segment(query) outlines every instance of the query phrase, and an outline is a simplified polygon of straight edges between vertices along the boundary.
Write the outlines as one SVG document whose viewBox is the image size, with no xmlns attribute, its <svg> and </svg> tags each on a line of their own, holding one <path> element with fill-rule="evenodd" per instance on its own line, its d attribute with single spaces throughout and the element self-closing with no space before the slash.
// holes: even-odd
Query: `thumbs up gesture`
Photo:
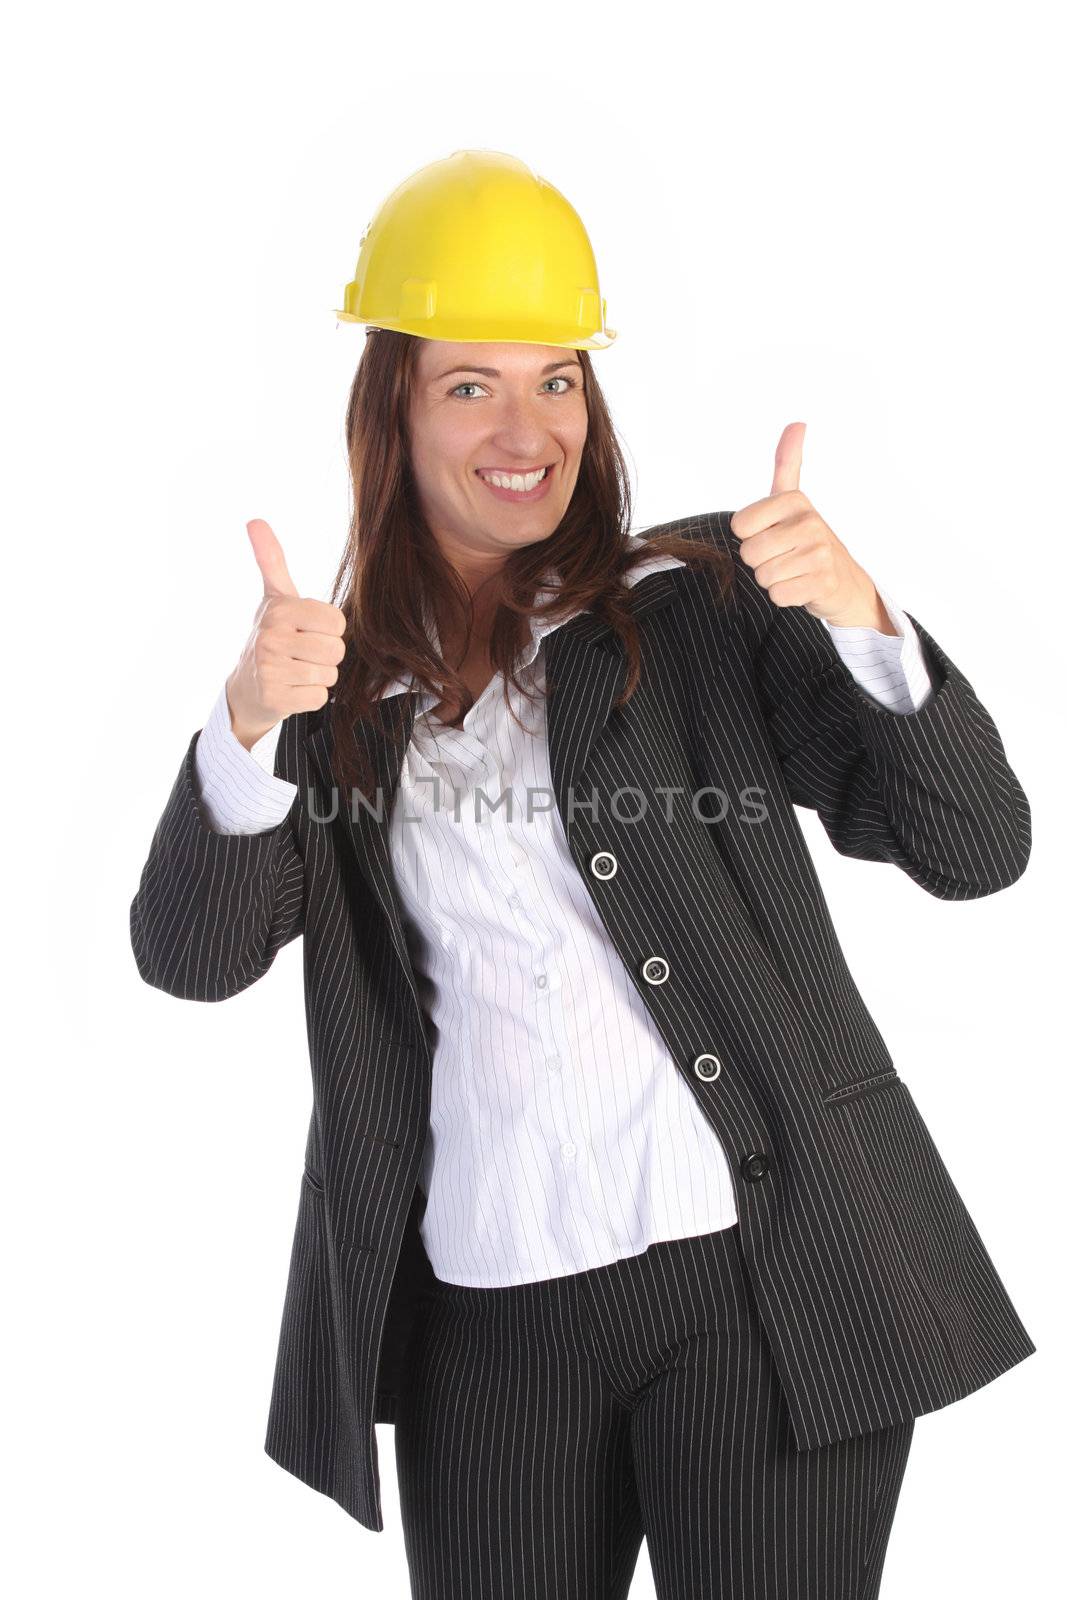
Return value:
<svg viewBox="0 0 1067 1600">
<path fill-rule="evenodd" d="M 289 573 L 281 545 L 268 523 L 256 518 L 246 526 L 263 583 L 263 595 L 238 664 L 225 683 L 234 736 L 248 749 L 280 720 L 292 714 L 320 709 L 328 700 L 328 688 L 337 681 L 339 665 L 345 654 L 346 614 L 338 607 L 318 600 L 301 598 Z"/>
<path fill-rule="evenodd" d="M 755 578 L 777 606 L 802 605 L 809 613 L 834 625 L 875 627 L 887 634 L 897 633 L 871 578 L 855 560 L 798 487 L 806 423 L 798 422 L 786 426 L 778 442 L 770 496 L 747 505 L 731 517 L 731 529 L 741 541 L 740 558 L 754 569 Z"/>
</svg>

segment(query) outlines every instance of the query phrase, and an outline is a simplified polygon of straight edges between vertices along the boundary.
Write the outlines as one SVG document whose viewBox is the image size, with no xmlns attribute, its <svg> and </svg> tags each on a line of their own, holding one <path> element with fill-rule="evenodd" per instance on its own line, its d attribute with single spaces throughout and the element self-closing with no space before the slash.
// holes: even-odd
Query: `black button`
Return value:
<svg viewBox="0 0 1067 1600">
<path fill-rule="evenodd" d="M 741 1164 L 741 1172 L 746 1181 L 753 1182 L 762 1180 L 768 1171 L 770 1166 L 769 1158 L 762 1152 L 755 1152 L 745 1157 Z"/>
</svg>

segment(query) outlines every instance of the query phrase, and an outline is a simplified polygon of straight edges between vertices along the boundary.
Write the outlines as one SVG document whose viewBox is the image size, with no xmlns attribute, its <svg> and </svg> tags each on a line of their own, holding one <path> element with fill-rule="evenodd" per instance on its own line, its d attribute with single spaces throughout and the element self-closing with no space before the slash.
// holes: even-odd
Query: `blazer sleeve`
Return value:
<svg viewBox="0 0 1067 1600">
<path fill-rule="evenodd" d="M 1026 868 L 1031 846 L 1030 807 L 992 718 L 967 679 L 923 625 L 907 611 L 920 640 L 932 687 L 919 708 L 903 713 L 885 707 L 863 689 L 839 657 L 823 623 L 801 607 L 777 607 L 740 557 L 740 541 L 730 532 L 738 603 L 766 724 L 794 805 L 815 809 L 835 850 L 849 857 L 895 863 L 926 891 L 941 899 L 973 899 L 991 894 L 1015 882 Z"/>
<path fill-rule="evenodd" d="M 151 844 L 130 909 L 131 942 L 138 970 L 145 982 L 178 998 L 215 1002 L 236 995 L 265 974 L 280 949 L 304 931 L 304 867 L 292 825 L 292 812 L 272 827 L 253 833 L 231 834 L 214 831 L 200 799 L 196 768 L 197 731 L 189 742 Z"/>
</svg>

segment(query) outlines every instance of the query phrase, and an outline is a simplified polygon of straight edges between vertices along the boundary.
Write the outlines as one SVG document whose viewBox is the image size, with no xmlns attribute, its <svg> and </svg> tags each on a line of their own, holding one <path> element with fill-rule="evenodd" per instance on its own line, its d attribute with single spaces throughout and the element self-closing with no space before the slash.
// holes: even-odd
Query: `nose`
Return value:
<svg viewBox="0 0 1067 1600">
<path fill-rule="evenodd" d="M 556 460 L 560 454 L 550 435 L 546 435 L 543 405 L 520 395 L 505 403 L 502 412 L 498 414 L 498 424 L 488 442 L 490 453 L 483 458 L 488 462 L 498 464 L 509 461 L 541 465 Z"/>
</svg>

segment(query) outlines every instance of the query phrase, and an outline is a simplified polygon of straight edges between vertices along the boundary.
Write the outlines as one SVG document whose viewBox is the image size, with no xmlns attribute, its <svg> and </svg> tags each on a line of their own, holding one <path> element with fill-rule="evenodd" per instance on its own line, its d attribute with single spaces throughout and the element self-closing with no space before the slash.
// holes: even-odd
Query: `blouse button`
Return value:
<svg viewBox="0 0 1067 1600">
<path fill-rule="evenodd" d="M 617 869 L 617 859 L 613 854 L 607 851 L 599 851 L 591 858 L 590 867 L 595 877 L 602 880 L 607 880 L 614 876 Z"/>
<path fill-rule="evenodd" d="M 665 981 L 669 974 L 669 966 L 665 958 L 658 956 L 654 956 L 646 959 L 641 969 L 643 978 L 650 984 L 659 984 Z"/>
<path fill-rule="evenodd" d="M 696 1075 L 702 1080 L 708 1082 L 714 1081 L 719 1075 L 722 1069 L 722 1064 L 718 1057 L 710 1053 L 703 1053 L 696 1058 L 693 1064 L 693 1069 Z"/>
</svg>

